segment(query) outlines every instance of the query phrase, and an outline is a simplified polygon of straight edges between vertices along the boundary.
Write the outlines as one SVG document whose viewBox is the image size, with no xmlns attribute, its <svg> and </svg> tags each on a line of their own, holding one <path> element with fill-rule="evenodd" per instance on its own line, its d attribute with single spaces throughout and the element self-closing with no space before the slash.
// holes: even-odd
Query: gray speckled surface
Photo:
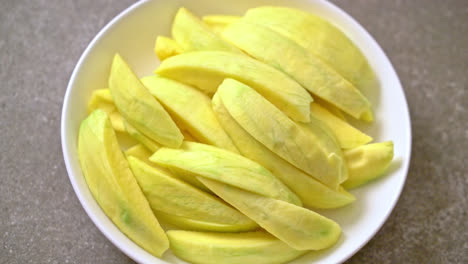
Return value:
<svg viewBox="0 0 468 264">
<path fill-rule="evenodd" d="M 68 0 L 2 0 L 0 11 L 0 147 L 0 263 L 132 263 L 99 232 L 85 213 L 74 194 L 62 160 L 59 130 L 61 106 L 67 83 L 76 61 L 94 35 L 113 17 L 133 2 L 129 0 L 114 1 Z M 468 2 L 464 0 L 438 1 L 434 0 L 394 1 L 360 0 L 354 1 L 336 0 L 337 4 L 357 19 L 377 40 L 392 61 L 403 83 L 412 115 L 413 147 L 411 166 L 407 182 L 399 202 L 385 225 L 363 249 L 350 259 L 347 263 L 468 263 L 468 193 L 467 160 L 468 136 L 467 92 L 468 86 Z"/>
</svg>

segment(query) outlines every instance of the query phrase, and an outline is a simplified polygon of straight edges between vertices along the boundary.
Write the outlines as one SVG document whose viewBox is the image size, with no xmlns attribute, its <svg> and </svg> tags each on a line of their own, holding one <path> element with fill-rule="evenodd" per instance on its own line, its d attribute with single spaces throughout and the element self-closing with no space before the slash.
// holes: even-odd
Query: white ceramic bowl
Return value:
<svg viewBox="0 0 468 264">
<path fill-rule="evenodd" d="M 376 118 L 376 122 L 370 126 L 362 128 L 372 135 L 376 141 L 394 140 L 395 159 L 386 176 L 379 180 L 352 191 L 358 200 L 351 205 L 341 209 L 319 211 L 338 222 L 342 228 L 343 233 L 338 243 L 330 249 L 309 253 L 291 263 L 340 263 L 352 256 L 371 239 L 383 224 L 395 206 L 404 184 L 409 166 L 411 146 L 411 130 L 409 113 L 404 93 L 399 80 L 389 60 L 374 39 L 353 19 L 339 8 L 328 2 L 320 0 L 274 0 L 231 0 L 227 1 L 209 0 L 192 1 L 188 0 L 139 1 L 124 11 L 105 26 L 88 46 L 76 65 L 68 85 L 64 100 L 61 124 L 61 135 L 64 158 L 69 177 L 77 196 L 88 215 L 105 236 L 122 251 L 137 262 L 144 263 L 185 263 L 174 256 L 171 252 L 167 252 L 162 260 L 149 254 L 121 233 L 107 217 L 93 198 L 88 188 L 80 168 L 77 151 L 77 136 L 80 123 L 85 117 L 87 102 L 93 90 L 106 87 L 112 56 L 118 51 L 140 76 L 151 74 L 159 63 L 153 52 L 153 46 L 157 35 L 169 35 L 173 16 L 179 7 L 184 6 L 199 15 L 220 13 L 242 15 L 248 8 L 264 5 L 280 5 L 299 8 L 318 14 L 326 18 L 344 31 L 364 52 L 380 81 L 378 92 L 370 95 L 370 99 L 374 107 Z"/>
</svg>

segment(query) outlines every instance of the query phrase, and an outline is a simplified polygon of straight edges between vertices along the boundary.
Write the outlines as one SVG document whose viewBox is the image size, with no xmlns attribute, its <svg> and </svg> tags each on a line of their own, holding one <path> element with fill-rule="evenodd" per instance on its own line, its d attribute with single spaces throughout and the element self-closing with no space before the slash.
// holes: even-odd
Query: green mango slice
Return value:
<svg viewBox="0 0 468 264">
<path fill-rule="evenodd" d="M 183 136 L 179 129 L 169 115 L 160 104 L 149 92 L 118 53 L 114 56 L 109 79 L 109 86 L 112 97 L 117 108 L 127 122 L 137 130 L 149 138 L 162 145 L 173 147 L 178 147 L 182 144 Z"/>
<path fill-rule="evenodd" d="M 261 25 L 246 22 L 244 19 L 231 24 L 223 31 L 222 36 L 235 45 L 253 57 L 274 67 L 284 72 L 293 78 L 309 91 L 315 95 L 331 103 L 352 116 L 359 119 L 363 116 L 372 116 L 372 110 L 368 101 L 357 88 L 344 78 L 332 68 L 310 53 L 305 49 L 293 41 L 270 29 Z"/>
<path fill-rule="evenodd" d="M 78 152 L 82 170 L 91 193 L 104 212 L 121 231 L 133 241 L 153 255 L 160 257 L 169 247 L 168 240 L 158 221 L 153 214 L 149 205 L 133 175 L 125 158 L 119 147 L 116 136 L 106 113 L 98 109 L 83 121 L 80 127 L 78 141 Z"/>
<path fill-rule="evenodd" d="M 346 167 L 340 151 L 333 138 L 319 128 L 315 128 L 316 125 L 313 122 L 302 125 L 295 123 L 251 88 L 237 81 L 230 79 L 226 79 L 220 86 L 217 92 L 225 107 L 238 124 L 254 138 L 270 150 L 293 165 L 311 175 L 332 189 L 337 190 L 341 181 L 347 177 Z M 305 125 L 312 129 L 305 129 Z"/>
<path fill-rule="evenodd" d="M 99 89 L 94 91 L 88 104 L 88 114 L 92 113 L 95 109 L 100 109 L 106 112 L 110 119 L 112 126 L 115 131 L 122 132 L 126 132 L 125 127 L 124 129 L 123 119 L 114 104 L 109 89 Z"/>
<path fill-rule="evenodd" d="M 142 79 L 142 83 L 146 86 L 151 94 L 156 97 L 173 118 L 185 128 L 200 142 L 212 145 L 229 150 L 233 152 L 238 153 L 237 149 L 230 138 L 223 129 L 216 118 L 211 107 L 211 101 L 209 97 L 198 90 L 194 88 L 169 79 L 157 76 L 149 76 Z"/>
<path fill-rule="evenodd" d="M 231 137 L 238 148 L 242 155 L 252 160 L 257 162 L 269 170 L 276 176 L 296 194 L 306 206 L 316 208 L 336 208 L 344 206 L 356 200 L 352 195 L 340 187 L 338 191 L 331 189 L 292 165 L 271 151 L 246 132 L 230 115 L 224 106 L 216 93 L 212 100 L 213 109 L 218 119 L 221 124 Z"/>
<path fill-rule="evenodd" d="M 254 59 L 227 52 L 215 51 L 203 51 L 186 53 L 168 58 L 159 67 L 155 72 L 159 75 L 196 87 L 210 95 L 214 94 L 225 78 L 232 78 L 249 85 L 292 119 L 296 121 L 307 122 L 310 120 L 310 104 L 313 100 L 309 93 L 300 85 L 285 74 L 272 67 Z"/>
<path fill-rule="evenodd" d="M 375 78 L 373 71 L 368 63 L 366 58 L 359 49 L 341 30 L 326 20 L 318 16 L 297 9 L 282 7 L 272 7 L 267 6 L 249 9 L 243 19 L 249 22 L 269 27 L 279 33 L 292 40 L 322 60 L 333 68 L 345 78 L 360 89 L 362 89 L 372 83 Z"/>
<path fill-rule="evenodd" d="M 167 58 L 172 56 L 177 55 L 183 52 L 182 48 L 180 47 L 176 41 L 170 38 L 163 36 L 158 36 L 156 39 L 155 44 L 154 51 L 158 58 L 162 61 Z"/>
<path fill-rule="evenodd" d="M 202 17 L 203 22 L 214 32 L 219 34 L 230 24 L 240 19 L 242 17 L 230 15 L 208 15 Z"/>
<path fill-rule="evenodd" d="M 333 221 L 312 211 L 296 205 L 287 202 L 264 196 L 213 180 L 199 176 L 198 179 L 216 194 L 224 200 L 229 203 L 250 218 L 259 224 L 264 229 L 296 250 L 318 250 L 327 248 L 335 244 L 339 237 L 341 232 L 339 225 Z"/>
<path fill-rule="evenodd" d="M 375 143 L 361 146 L 344 151 L 345 157 L 349 172 L 349 178 L 343 184 L 344 187 L 348 189 L 355 188 L 375 179 L 376 179 L 383 175 L 386 170 L 389 166 L 394 156 L 394 148 L 392 140 L 387 142 Z"/>
<path fill-rule="evenodd" d="M 188 218 L 201 221 L 222 224 L 230 227 L 228 229 L 237 231 L 245 231 L 246 226 L 250 231 L 258 227 L 254 222 L 216 197 L 199 190 L 169 174 L 165 171 L 149 165 L 135 157 L 127 157 L 131 169 L 137 181 L 148 201 L 153 211 L 160 211 L 167 214 Z"/>
<path fill-rule="evenodd" d="M 306 253 L 306 251 L 297 250 L 293 249 L 269 234 L 263 231 L 232 234 L 226 234 L 203 232 L 199 232 L 176 230 L 171 230 L 166 233 L 170 241 L 171 249 L 175 255 L 186 261 L 196 264 L 221 264 L 279 264 L 288 262 Z"/>
<path fill-rule="evenodd" d="M 206 24 L 187 10 L 188 9 L 182 7 L 178 11 L 174 19 L 172 27 L 172 35 L 174 39 L 182 48 L 186 52 L 202 50 L 219 50 L 241 54 L 242 52 L 224 40 L 210 29 Z"/>
<path fill-rule="evenodd" d="M 195 176 L 199 175 L 222 182 L 266 196 L 282 200 L 302 206 L 300 199 L 272 174 L 262 166 L 240 155 L 215 147 L 198 143 L 190 142 L 184 142 L 180 149 L 161 148 L 150 157 L 150 161 L 154 162 L 162 166 L 175 168 L 181 170 L 191 173 Z"/>
</svg>

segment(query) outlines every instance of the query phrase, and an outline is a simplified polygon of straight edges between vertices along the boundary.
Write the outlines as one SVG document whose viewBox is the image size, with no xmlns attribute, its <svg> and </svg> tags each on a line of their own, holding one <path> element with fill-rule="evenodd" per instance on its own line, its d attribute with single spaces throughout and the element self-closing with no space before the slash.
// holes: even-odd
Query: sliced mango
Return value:
<svg viewBox="0 0 468 264">
<path fill-rule="evenodd" d="M 154 51 L 158 58 L 162 61 L 167 58 L 172 56 L 177 55 L 183 52 L 183 50 L 178 44 L 176 41 L 170 38 L 163 36 L 158 36 L 155 43 Z"/>
<path fill-rule="evenodd" d="M 346 178 L 346 168 L 339 148 L 332 137 L 320 129 L 312 129 L 308 130 L 297 124 L 290 119 L 251 88 L 239 82 L 232 79 L 226 79 L 220 86 L 217 92 L 223 104 L 230 114 L 238 124 L 254 138 L 273 152 L 298 168 L 303 170 L 334 190 L 338 189 L 338 186 L 342 179 Z M 314 128 L 315 123 L 307 123 L 311 128 Z"/>
<path fill-rule="evenodd" d="M 215 93 L 218 87 L 225 78 L 232 78 L 249 85 L 292 119 L 296 121 L 304 122 L 308 122 L 310 117 L 310 104 L 313 100 L 307 91 L 296 82 L 283 73 L 270 66 L 251 58 L 244 56 L 240 56 L 232 53 L 216 51 L 203 51 L 186 53 L 166 59 L 156 71 L 156 74 L 173 79 L 180 82 L 194 86 L 211 95 Z"/>
<path fill-rule="evenodd" d="M 340 110 L 335 106 L 322 99 L 318 97 L 316 98 L 314 98 L 314 103 L 318 104 L 319 105 L 323 108 L 324 108 L 331 113 L 342 120 L 342 121 L 347 122 L 347 121 L 344 115 L 341 110 Z"/>
<path fill-rule="evenodd" d="M 218 35 L 211 31 L 209 27 L 202 21 L 191 13 L 185 8 L 180 8 L 175 16 L 172 28 L 172 35 L 174 39 L 182 48 L 186 52 L 202 50 L 218 50 L 242 54 L 242 52 L 224 40 Z"/>
<path fill-rule="evenodd" d="M 120 55 L 117 53 L 114 57 L 109 78 L 109 86 L 112 97 L 117 108 L 127 122 L 137 130 L 149 138 L 162 145 L 173 147 L 178 147 L 182 144 L 183 136 L 178 128 L 169 115 L 160 104 L 149 92 L 146 88 L 140 81 Z"/>
<path fill-rule="evenodd" d="M 341 230 L 338 224 L 331 220 L 314 212 L 304 208 L 287 202 L 264 196 L 213 180 L 206 178 L 198 177 L 198 179 L 220 197 L 260 225 L 264 229 L 296 250 L 318 250 L 327 248 L 336 243 L 340 235 Z"/>
<path fill-rule="evenodd" d="M 146 148 L 152 152 L 154 152 L 159 149 L 162 146 L 143 134 L 131 125 L 128 122 L 124 121 L 124 126 L 127 133 L 134 139 L 146 147 Z"/>
<path fill-rule="evenodd" d="M 284 72 L 296 80 L 309 91 L 315 95 L 329 102 L 345 112 L 358 119 L 363 115 L 368 116 L 371 111 L 370 104 L 360 91 L 333 69 L 299 45 L 286 37 L 266 27 L 257 24 L 249 23 L 244 20 L 240 20 L 231 24 L 223 31 L 222 36 L 235 45 L 253 57 L 270 65 Z"/>
<path fill-rule="evenodd" d="M 91 193 L 104 212 L 120 230 L 132 240 L 153 255 L 160 257 L 169 247 L 168 240 L 158 221 L 153 214 L 149 205 L 134 177 L 124 156 L 119 147 L 116 136 L 106 113 L 98 109 L 81 123 L 78 139 L 78 152 L 82 170 Z"/>
<path fill-rule="evenodd" d="M 225 29 L 225 27 L 234 22 L 240 19 L 242 17 L 230 15 L 208 15 L 202 17 L 203 22 L 214 32 L 219 34 L 220 33 Z"/>
<path fill-rule="evenodd" d="M 383 174 L 390 164 L 394 156 L 393 141 L 388 141 L 386 142 L 376 143 L 360 146 L 356 148 L 347 150 L 344 153 L 349 172 L 349 176 L 348 180 L 344 182 L 343 186 L 348 189 L 360 186 L 383 175 Z"/>
<path fill-rule="evenodd" d="M 211 101 L 209 97 L 198 90 L 194 88 L 169 79 L 157 76 L 149 76 L 142 79 L 142 83 L 146 86 L 152 95 L 156 97 L 159 101 L 171 115 L 175 119 L 180 123 L 200 142 L 212 145 L 232 151 L 237 153 L 238 151 L 230 138 L 223 129 L 216 118 L 211 107 Z"/>
<path fill-rule="evenodd" d="M 100 109 L 106 112 L 110 119 L 112 126 L 116 131 L 121 132 L 126 132 L 123 123 L 123 119 L 114 104 L 109 89 L 100 89 L 94 91 L 88 104 L 88 114 L 92 113 L 95 109 Z"/>
<path fill-rule="evenodd" d="M 354 201 L 356 199 L 342 188 L 337 191 L 331 189 L 292 165 L 272 152 L 246 132 L 230 115 L 219 98 L 218 94 L 215 94 L 212 100 L 214 110 L 219 121 L 231 137 L 242 155 L 252 160 L 257 162 L 269 170 L 291 189 L 301 200 L 307 206 L 317 208 L 335 208 L 344 206 Z"/>
<path fill-rule="evenodd" d="M 233 234 L 224 234 L 203 232 L 199 232 L 176 230 L 172 230 L 167 232 L 171 247 L 174 254 L 182 259 L 195 264 L 272 264 L 287 263 L 307 252 L 293 249 L 278 239 L 263 231 Z"/>
<path fill-rule="evenodd" d="M 215 147 L 198 143 L 188 142 L 184 142 L 180 149 L 161 148 L 150 157 L 150 161 L 154 162 L 162 166 L 179 169 L 191 173 L 195 176 L 202 176 L 222 182 L 266 196 L 271 197 L 295 204 L 301 205 L 300 199 L 272 174 L 262 166 L 240 155 Z"/>
<path fill-rule="evenodd" d="M 222 224 L 228 226 L 230 230 L 241 231 L 257 229 L 257 225 L 251 220 L 216 197 L 201 191 L 167 173 L 167 172 L 147 164 L 143 161 L 131 156 L 127 158 L 131 169 L 135 176 L 153 211 L 160 211 L 164 213 L 201 221 Z"/>
<path fill-rule="evenodd" d="M 357 87 L 361 89 L 369 85 L 374 80 L 375 76 L 365 57 L 356 45 L 338 28 L 326 20 L 318 16 L 297 9 L 282 7 L 271 7 L 268 6 L 249 9 L 243 19 L 252 23 L 266 26 L 272 29 L 294 41 L 303 47 L 309 52 L 320 58 Z"/>
</svg>

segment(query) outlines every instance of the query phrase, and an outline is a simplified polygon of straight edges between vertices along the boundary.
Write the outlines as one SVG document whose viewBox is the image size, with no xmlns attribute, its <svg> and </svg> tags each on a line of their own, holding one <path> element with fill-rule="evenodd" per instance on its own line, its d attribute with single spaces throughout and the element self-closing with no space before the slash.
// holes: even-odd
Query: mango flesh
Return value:
<svg viewBox="0 0 468 264">
<path fill-rule="evenodd" d="M 283 73 L 270 66 L 251 58 L 231 53 L 218 51 L 203 51 L 186 53 L 169 58 L 162 62 L 162 63 L 156 71 L 156 74 L 196 87 L 210 95 L 214 94 L 225 78 L 233 78 L 250 86 L 263 96 L 274 105 L 295 121 L 306 122 L 310 121 L 310 104 L 313 100 L 309 93 L 299 84 Z"/>
<path fill-rule="evenodd" d="M 341 119 L 342 121 L 347 122 L 347 121 L 344 115 L 341 110 L 340 110 L 335 106 L 329 103 L 328 102 L 317 97 L 318 98 L 314 98 L 314 102 L 331 113 L 335 116 Z"/>
<path fill-rule="evenodd" d="M 134 139 L 144 146 L 149 150 L 152 152 L 154 152 L 159 149 L 162 146 L 143 134 L 131 125 L 126 121 L 124 121 L 124 126 L 127 133 Z"/>
<path fill-rule="evenodd" d="M 243 19 L 252 23 L 266 26 L 274 30 L 297 43 L 304 48 L 310 53 L 315 55 L 329 65 L 359 89 L 362 89 L 370 84 L 375 78 L 374 74 L 365 57 L 356 45 L 339 29 L 326 20 L 317 16 L 297 9 L 282 7 L 272 7 L 266 6 L 264 7 L 252 8 L 247 11 Z"/>
<path fill-rule="evenodd" d="M 198 90 L 194 88 L 169 79 L 157 76 L 151 76 L 141 79 L 142 83 L 147 87 L 151 94 L 157 98 L 158 100 L 170 114 L 175 119 L 195 137 L 200 142 L 212 145 L 229 150 L 233 152 L 238 152 L 231 139 L 223 129 L 216 118 L 211 107 L 211 101 L 209 97 Z"/>
<path fill-rule="evenodd" d="M 94 91 L 88 104 L 88 114 L 92 113 L 95 109 L 100 109 L 106 112 L 110 119 L 112 126 L 116 131 L 121 132 L 125 132 L 125 130 L 122 117 L 115 106 L 112 99 L 109 89 L 100 89 Z"/>
<path fill-rule="evenodd" d="M 147 199 L 153 211 L 159 211 L 168 214 L 192 219 L 207 222 L 229 225 L 229 229 L 239 231 L 243 231 L 247 226 L 249 231 L 258 227 L 254 222 L 216 197 L 201 191 L 182 181 L 164 171 L 149 165 L 135 157 L 130 156 L 127 159 L 138 183 Z"/>
<path fill-rule="evenodd" d="M 172 28 L 172 35 L 174 39 L 181 47 L 184 52 L 187 52 L 203 50 L 218 50 L 242 54 L 242 52 L 224 40 L 216 34 L 202 21 L 184 8 L 180 8 L 175 16 Z"/>
<path fill-rule="evenodd" d="M 231 24 L 223 31 L 222 36 L 242 50 L 253 57 L 274 67 L 284 72 L 293 78 L 313 94 L 329 102 L 345 112 L 358 119 L 363 115 L 372 115 L 370 105 L 367 99 L 362 95 L 358 89 L 345 79 L 333 69 L 293 41 L 274 31 L 266 27 L 256 24 L 245 22 L 245 20 L 240 20 Z"/>
<path fill-rule="evenodd" d="M 298 169 L 275 154 L 247 133 L 230 115 L 219 98 L 218 94 L 215 94 L 212 100 L 213 109 L 217 116 L 218 120 L 231 137 L 238 148 L 242 155 L 252 160 L 257 162 L 269 170 L 291 189 L 301 200 L 305 206 L 316 208 L 335 208 L 344 206 L 354 201 L 354 197 L 342 188 L 336 191 L 330 188 L 316 180 L 311 176 Z"/>
<path fill-rule="evenodd" d="M 116 54 L 114 57 L 109 78 L 109 86 L 112 97 L 117 108 L 127 122 L 133 127 L 149 138 L 162 145 L 173 147 L 178 147 L 182 144 L 183 136 L 174 122 L 158 101 L 154 98 L 140 81 L 120 55 Z"/>
<path fill-rule="evenodd" d="M 254 138 L 270 150 L 293 165 L 313 176 L 324 184 L 333 189 L 336 190 L 342 179 L 346 178 L 346 168 L 340 152 L 333 139 L 321 129 L 316 129 L 313 131 L 305 129 L 300 125 L 295 123 L 251 88 L 241 83 L 231 79 L 226 79 L 220 86 L 217 92 L 223 104 L 235 121 Z M 315 123 L 307 123 L 307 125 L 313 128 Z"/>
<path fill-rule="evenodd" d="M 257 163 L 237 154 L 215 147 L 198 143 L 188 142 L 184 142 L 180 149 L 161 148 L 150 157 L 150 161 L 154 162 L 162 166 L 185 171 L 193 174 L 194 177 L 201 176 L 225 183 L 263 195 L 299 205 L 302 205 L 298 197 L 288 189 L 285 185 L 266 169 Z"/>
<path fill-rule="evenodd" d="M 134 177 L 124 156 L 119 147 L 116 136 L 106 113 L 101 110 L 95 110 L 90 116 L 83 121 L 80 127 L 78 142 L 78 152 L 82 170 L 91 193 L 104 212 L 121 231 L 133 241 L 153 255 L 160 257 L 169 248 L 169 243 L 164 231 L 160 226 L 158 221 L 153 214 L 149 205 Z"/>
<path fill-rule="evenodd" d="M 225 234 L 174 230 L 166 232 L 170 241 L 171 249 L 175 255 L 191 263 L 198 264 L 218 264 L 222 263 L 227 264 L 277 264 L 289 262 L 307 252 L 293 249 L 287 245 L 264 231 L 232 234 Z"/>
<path fill-rule="evenodd" d="M 393 142 L 389 141 L 386 142 L 376 143 L 360 146 L 356 148 L 347 150 L 344 153 L 349 172 L 349 179 L 343 183 L 343 186 L 348 189 L 355 188 L 362 185 L 383 175 L 383 174 L 390 164 L 393 158 L 394 153 L 393 150 Z"/>
<path fill-rule="evenodd" d="M 154 51 L 158 58 L 162 61 L 167 58 L 172 56 L 177 55 L 183 52 L 183 49 L 180 47 L 176 41 L 170 38 L 162 36 L 158 36 L 155 42 L 155 44 Z"/>
<path fill-rule="evenodd" d="M 297 250 L 318 250 L 327 248 L 336 243 L 340 235 L 341 230 L 338 224 L 331 220 L 314 212 L 299 206 L 293 204 L 240 189 L 224 183 L 199 176 L 199 180 L 225 201 L 229 203 L 250 218 L 256 222 L 267 231 L 291 247 Z"/>
<path fill-rule="evenodd" d="M 219 34 L 220 33 L 230 24 L 240 19 L 242 17 L 230 15 L 208 15 L 202 17 L 203 22 L 214 32 Z"/>
</svg>

